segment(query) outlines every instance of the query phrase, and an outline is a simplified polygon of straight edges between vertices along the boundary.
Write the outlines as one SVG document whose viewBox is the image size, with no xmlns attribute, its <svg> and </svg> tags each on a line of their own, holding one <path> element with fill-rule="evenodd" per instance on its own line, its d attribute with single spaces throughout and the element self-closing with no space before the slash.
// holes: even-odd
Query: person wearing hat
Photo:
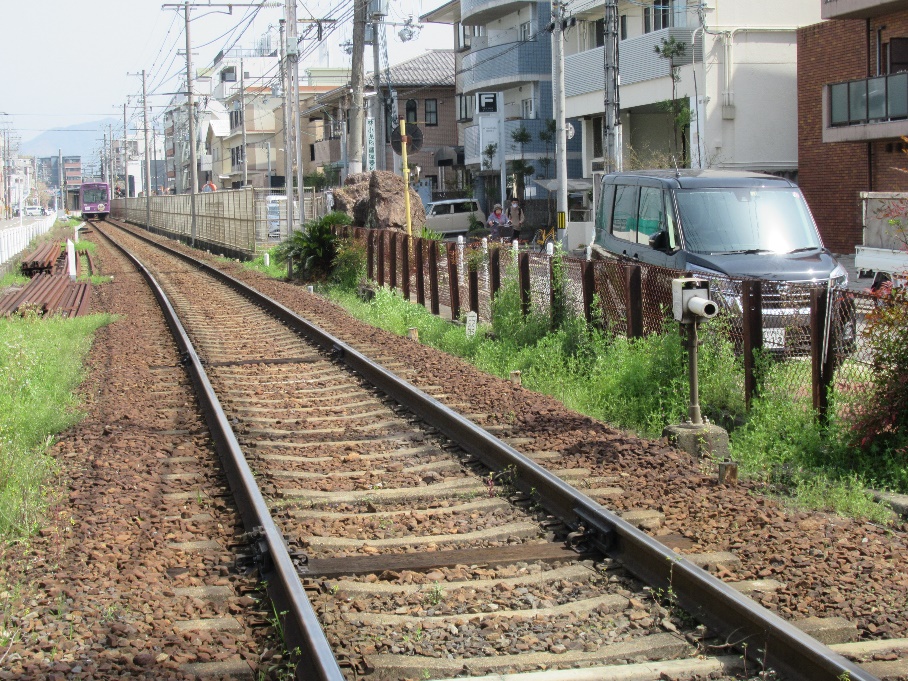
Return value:
<svg viewBox="0 0 908 681">
<path fill-rule="evenodd" d="M 514 231 L 514 238 L 517 239 L 521 231 L 524 220 L 524 212 L 517 199 L 513 198 L 506 213 L 509 222 L 513 225 Z"/>
<path fill-rule="evenodd" d="M 500 203 L 496 203 L 490 216 L 487 223 L 491 230 L 491 239 L 499 239 L 500 237 L 501 228 L 508 225 L 509 222 L 507 217 L 503 212 L 502 206 Z"/>
</svg>

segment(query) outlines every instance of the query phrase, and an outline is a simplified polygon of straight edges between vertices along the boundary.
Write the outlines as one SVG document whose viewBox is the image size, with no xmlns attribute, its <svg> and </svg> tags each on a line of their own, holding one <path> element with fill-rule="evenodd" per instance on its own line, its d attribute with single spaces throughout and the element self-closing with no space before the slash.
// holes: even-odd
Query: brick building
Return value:
<svg viewBox="0 0 908 681">
<path fill-rule="evenodd" d="M 860 191 L 908 191 L 908 143 L 901 138 L 908 135 L 908 0 L 822 0 L 822 15 L 827 21 L 798 29 L 798 139 L 799 183 L 810 205 L 826 246 L 835 252 L 849 254 L 862 242 L 862 219 Z"/>
</svg>

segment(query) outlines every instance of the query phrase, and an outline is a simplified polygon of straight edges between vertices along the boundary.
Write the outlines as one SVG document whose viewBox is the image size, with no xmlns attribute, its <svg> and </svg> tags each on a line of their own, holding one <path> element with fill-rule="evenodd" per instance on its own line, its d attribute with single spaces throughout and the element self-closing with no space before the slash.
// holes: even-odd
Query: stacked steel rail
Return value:
<svg viewBox="0 0 908 681">
<path fill-rule="evenodd" d="M 75 317 L 87 313 L 90 296 L 90 284 L 72 281 L 67 271 L 67 267 L 60 242 L 46 242 L 21 259 L 21 270 L 24 275 L 31 277 L 31 281 L 22 289 L 13 290 L 0 299 L 0 316 L 7 316 L 27 310 L 33 310 L 44 315 L 57 315 L 65 317 Z M 95 268 L 90 256 L 87 253 L 89 273 L 93 272 Z M 81 267 L 80 258 L 76 258 L 76 276 L 80 273 Z"/>
<path fill-rule="evenodd" d="M 453 441 L 493 471 L 515 470 L 514 487 L 543 503 L 547 510 L 604 554 L 620 561 L 632 573 L 657 589 L 671 589 L 680 604 L 697 619 L 731 640 L 763 642 L 764 646 L 748 646 L 744 653 L 792 678 L 813 679 L 845 678 L 870 681 L 875 677 L 774 614 L 608 510 L 510 446 L 284 306 L 205 263 L 130 231 L 133 235 L 189 263 L 237 291 L 320 348 Z M 257 551 L 262 557 L 269 593 L 280 612 L 287 611 L 284 627 L 288 647 L 300 646 L 301 658 L 296 677 L 310 679 L 338 679 L 341 675 L 307 598 L 300 587 L 292 560 L 271 516 L 201 362 L 169 301 L 150 273 L 123 246 L 116 245 L 134 261 L 151 285 L 184 354 L 227 468 L 232 489 L 248 529 L 258 532 Z"/>
<path fill-rule="evenodd" d="M 43 273 L 52 274 L 62 253 L 61 243 L 57 241 L 54 242 L 47 242 L 41 245 L 34 251 L 26 255 L 22 258 L 20 267 L 23 275 L 30 277 Z"/>
<path fill-rule="evenodd" d="M 0 300 L 0 316 L 8 316 L 29 309 L 35 310 L 45 315 L 58 315 L 66 317 L 81 316 L 87 312 L 90 296 L 90 284 L 71 281 L 68 275 L 48 274 L 37 274 L 26 287 L 9 293 Z"/>
</svg>

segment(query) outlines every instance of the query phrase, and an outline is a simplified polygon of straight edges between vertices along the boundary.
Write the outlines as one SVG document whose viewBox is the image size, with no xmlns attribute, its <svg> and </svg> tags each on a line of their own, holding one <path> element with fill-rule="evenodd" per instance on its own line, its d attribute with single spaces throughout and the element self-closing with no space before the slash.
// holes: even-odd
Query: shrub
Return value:
<svg viewBox="0 0 908 681">
<path fill-rule="evenodd" d="M 908 287 L 894 287 L 887 285 L 877 295 L 875 309 L 867 315 L 866 324 L 862 336 L 873 356 L 873 372 L 863 399 L 852 407 L 849 420 L 852 428 L 852 445 L 871 449 L 878 453 L 895 452 L 904 462 L 908 462 L 908 332 Z"/>
<path fill-rule="evenodd" d="M 366 276 L 367 265 L 365 247 L 351 239 L 342 239 L 336 243 L 336 253 L 333 261 L 331 274 L 329 279 L 331 283 L 336 285 L 345 290 L 354 290 Z"/>
<path fill-rule="evenodd" d="M 275 249 L 275 257 L 278 262 L 285 262 L 290 257 L 297 263 L 297 270 L 302 276 L 317 278 L 327 276 L 336 255 L 336 237 L 332 230 L 333 226 L 350 224 L 351 219 L 346 213 L 332 212 L 320 219 L 307 222 L 301 230 L 294 231 L 289 238 Z"/>
</svg>

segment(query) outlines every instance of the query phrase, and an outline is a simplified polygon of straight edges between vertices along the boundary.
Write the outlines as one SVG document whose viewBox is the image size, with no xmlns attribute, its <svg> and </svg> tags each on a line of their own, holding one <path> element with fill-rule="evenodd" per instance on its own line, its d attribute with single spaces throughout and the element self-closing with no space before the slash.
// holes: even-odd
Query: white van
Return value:
<svg viewBox="0 0 908 681">
<path fill-rule="evenodd" d="M 275 240 L 279 239 L 283 236 L 288 236 L 291 230 L 287 228 L 287 199 L 286 195 L 268 195 L 265 197 L 267 234 L 269 240 Z M 293 215 L 294 225 L 299 224 L 299 207 L 298 202 L 294 201 Z"/>
<path fill-rule="evenodd" d="M 477 201 L 471 198 L 449 199 L 430 202 L 425 206 L 426 218 L 426 227 L 435 232 L 443 234 L 461 234 L 469 231 L 471 223 L 471 215 L 484 227 L 486 218 L 484 212 L 480 209 Z"/>
</svg>

